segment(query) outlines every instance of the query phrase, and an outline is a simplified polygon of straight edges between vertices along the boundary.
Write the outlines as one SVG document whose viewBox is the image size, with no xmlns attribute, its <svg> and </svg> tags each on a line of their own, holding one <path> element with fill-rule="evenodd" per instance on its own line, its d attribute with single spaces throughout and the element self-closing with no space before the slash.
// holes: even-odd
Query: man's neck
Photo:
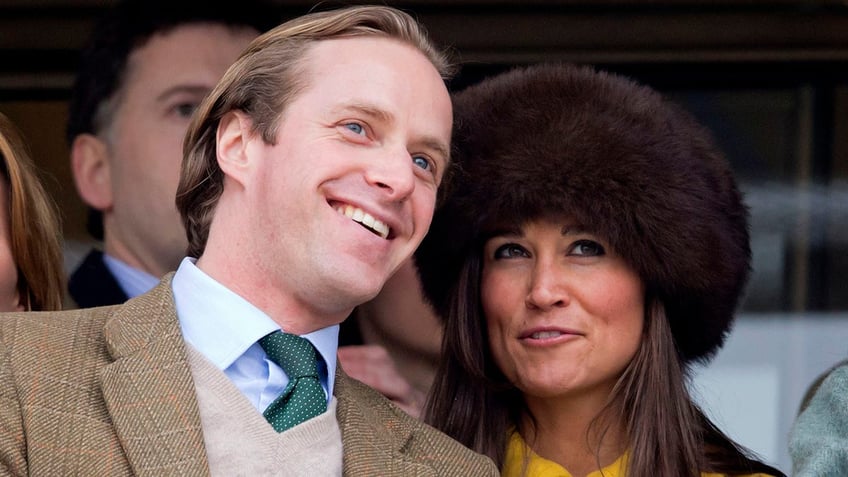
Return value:
<svg viewBox="0 0 848 477">
<path fill-rule="evenodd" d="M 104 238 L 103 247 L 104 254 L 117 260 L 134 269 L 155 277 L 160 277 L 169 272 L 175 270 L 179 263 L 179 259 L 169 267 L 164 266 L 151 259 L 146 260 L 135 253 L 125 244 L 116 239 L 111 235 L 107 233 Z"/>
<path fill-rule="evenodd" d="M 247 266 L 245 261 L 226 260 L 213 249 L 207 248 L 203 255 L 196 262 L 197 267 L 218 282 L 240 296 L 265 313 L 283 329 L 290 333 L 301 335 L 341 323 L 351 313 L 353 307 L 332 312 L 320 309 L 286 291 L 283 287 L 277 286 L 260 276 Z"/>
</svg>

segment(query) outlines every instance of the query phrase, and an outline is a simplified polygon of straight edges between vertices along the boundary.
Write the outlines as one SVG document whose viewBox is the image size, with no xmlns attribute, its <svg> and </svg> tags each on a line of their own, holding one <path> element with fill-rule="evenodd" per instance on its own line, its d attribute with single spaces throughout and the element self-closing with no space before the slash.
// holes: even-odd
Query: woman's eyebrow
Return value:
<svg viewBox="0 0 848 477">
<path fill-rule="evenodd" d="M 568 235 L 576 235 L 591 234 L 591 232 L 585 227 L 581 225 L 575 224 L 570 224 L 562 227 L 561 231 L 561 235 L 565 236 Z"/>
</svg>

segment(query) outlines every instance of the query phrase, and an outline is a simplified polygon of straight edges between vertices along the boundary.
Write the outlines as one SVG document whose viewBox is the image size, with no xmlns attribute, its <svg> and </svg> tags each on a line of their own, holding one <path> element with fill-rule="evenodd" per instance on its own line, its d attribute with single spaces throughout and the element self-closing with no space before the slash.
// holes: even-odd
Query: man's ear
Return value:
<svg viewBox="0 0 848 477">
<path fill-rule="evenodd" d="M 216 136 L 217 161 L 224 174 L 243 186 L 246 178 L 250 163 L 247 151 L 249 142 L 254 135 L 251 119 L 243 112 L 234 110 L 224 114 L 219 123 Z"/>
<path fill-rule="evenodd" d="M 71 148 L 71 165 L 75 183 L 79 194 L 85 203 L 95 209 L 102 211 L 110 209 L 113 204 L 113 198 L 111 184 L 111 165 L 108 148 L 104 141 L 91 134 L 80 134 L 73 141 Z"/>
</svg>

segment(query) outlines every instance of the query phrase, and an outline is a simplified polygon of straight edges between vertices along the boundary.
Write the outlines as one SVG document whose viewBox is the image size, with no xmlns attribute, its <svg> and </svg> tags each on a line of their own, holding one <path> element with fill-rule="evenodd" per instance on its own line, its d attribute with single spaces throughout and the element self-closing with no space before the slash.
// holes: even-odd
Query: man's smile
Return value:
<svg viewBox="0 0 848 477">
<path fill-rule="evenodd" d="M 337 205 L 335 208 L 337 212 L 349 218 L 365 227 L 368 230 L 384 239 L 388 238 L 390 231 L 389 226 L 361 209 L 350 205 Z"/>
</svg>

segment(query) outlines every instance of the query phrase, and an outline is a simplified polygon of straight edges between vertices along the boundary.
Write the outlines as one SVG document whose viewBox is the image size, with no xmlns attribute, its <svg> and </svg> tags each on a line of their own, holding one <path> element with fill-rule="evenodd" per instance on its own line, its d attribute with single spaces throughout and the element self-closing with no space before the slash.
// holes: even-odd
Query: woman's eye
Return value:
<svg viewBox="0 0 848 477">
<path fill-rule="evenodd" d="M 572 255 L 587 256 L 599 256 L 605 254 L 605 250 L 603 246 L 596 242 L 589 240 L 580 240 L 573 245 L 571 253 Z"/>
<path fill-rule="evenodd" d="M 495 250 L 494 255 L 494 259 L 506 259 L 524 257 L 528 256 L 528 254 L 524 248 L 518 245 L 514 244 L 505 244 L 500 246 Z"/>
<path fill-rule="evenodd" d="M 357 123 L 347 123 L 343 126 L 345 127 L 354 133 L 358 135 L 365 135 L 365 130 L 363 126 L 361 124 Z"/>
<path fill-rule="evenodd" d="M 413 156 L 412 160 L 414 164 L 422 169 L 427 170 L 431 170 L 432 166 L 430 162 L 426 157 L 422 156 Z"/>
</svg>

